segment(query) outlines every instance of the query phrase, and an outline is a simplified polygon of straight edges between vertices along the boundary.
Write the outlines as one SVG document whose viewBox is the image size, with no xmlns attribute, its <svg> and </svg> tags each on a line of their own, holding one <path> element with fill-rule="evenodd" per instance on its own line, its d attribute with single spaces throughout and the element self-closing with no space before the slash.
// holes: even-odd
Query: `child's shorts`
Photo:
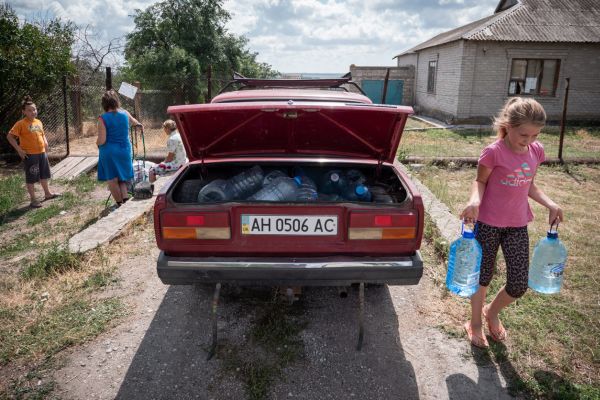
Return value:
<svg viewBox="0 0 600 400">
<path fill-rule="evenodd" d="M 24 160 L 25 180 L 27 184 L 33 184 L 38 182 L 41 180 L 51 179 L 51 174 L 49 162 L 46 153 L 42 153 L 40 154 L 28 154 Z"/>
</svg>

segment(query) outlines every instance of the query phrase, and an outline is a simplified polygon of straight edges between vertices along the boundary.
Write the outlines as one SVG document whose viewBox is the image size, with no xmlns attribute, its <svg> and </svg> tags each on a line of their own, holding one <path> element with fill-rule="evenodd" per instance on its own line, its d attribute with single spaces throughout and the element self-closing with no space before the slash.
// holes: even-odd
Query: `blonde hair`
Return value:
<svg viewBox="0 0 600 400">
<path fill-rule="evenodd" d="M 542 105 L 532 98 L 517 97 L 513 97 L 508 100 L 500 111 L 497 117 L 494 118 L 493 128 L 497 131 L 497 138 L 504 138 L 507 134 L 507 128 L 519 126 L 527 123 L 538 126 L 543 127 L 546 121 L 546 114 Z"/>
<path fill-rule="evenodd" d="M 172 132 L 173 130 L 174 132 L 177 128 L 176 122 L 171 119 L 167 119 L 162 123 L 163 128 L 167 129 Z"/>
</svg>

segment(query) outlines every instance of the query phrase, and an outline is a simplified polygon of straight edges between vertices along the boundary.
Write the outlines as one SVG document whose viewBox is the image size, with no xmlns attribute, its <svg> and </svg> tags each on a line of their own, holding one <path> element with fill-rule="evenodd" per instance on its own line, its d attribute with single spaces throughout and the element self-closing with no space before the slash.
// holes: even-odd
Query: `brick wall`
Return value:
<svg viewBox="0 0 600 400">
<path fill-rule="evenodd" d="M 459 87 L 462 79 L 462 62 L 461 57 L 463 49 L 463 41 L 456 41 L 420 51 L 417 60 L 415 95 L 417 112 L 425 115 L 429 115 L 448 122 L 452 122 L 457 115 Z M 435 81 L 435 89 L 433 93 L 428 93 L 427 88 L 429 62 L 437 59 L 437 69 Z"/>
<path fill-rule="evenodd" d="M 549 120 L 557 121 L 561 119 L 566 76 L 571 78 L 568 104 L 568 119 L 573 120 L 600 120 L 600 44 L 531 43 L 491 42 L 465 42 L 463 53 L 462 78 L 460 86 L 458 106 L 455 114 L 458 121 L 489 122 L 508 98 L 508 85 L 512 58 L 561 59 L 557 89 L 555 97 L 534 96 L 546 109 Z"/>
<path fill-rule="evenodd" d="M 391 69 L 390 70 L 389 80 L 404 80 L 403 87 L 402 105 L 407 105 L 412 106 L 414 103 L 414 86 L 415 70 L 413 66 L 393 67 L 365 66 L 360 66 L 350 65 L 350 71 L 352 76 L 352 80 L 356 82 L 360 86 L 363 80 L 384 80 L 385 78 L 387 68 Z"/>
</svg>

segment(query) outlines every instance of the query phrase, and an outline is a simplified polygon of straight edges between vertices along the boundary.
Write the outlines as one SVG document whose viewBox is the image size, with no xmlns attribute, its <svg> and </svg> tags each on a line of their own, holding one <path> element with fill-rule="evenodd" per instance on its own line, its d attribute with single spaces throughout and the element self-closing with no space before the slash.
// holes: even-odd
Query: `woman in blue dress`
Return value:
<svg viewBox="0 0 600 400">
<path fill-rule="evenodd" d="M 129 125 L 140 126 L 143 125 L 130 115 L 128 111 L 120 108 L 120 102 L 117 93 L 111 89 L 103 95 L 101 102 L 105 112 L 99 117 L 97 125 L 98 134 L 97 143 L 99 149 L 98 180 L 107 182 L 108 188 L 118 207 L 128 200 L 127 182 L 134 177 L 131 143 L 129 137 Z"/>
</svg>

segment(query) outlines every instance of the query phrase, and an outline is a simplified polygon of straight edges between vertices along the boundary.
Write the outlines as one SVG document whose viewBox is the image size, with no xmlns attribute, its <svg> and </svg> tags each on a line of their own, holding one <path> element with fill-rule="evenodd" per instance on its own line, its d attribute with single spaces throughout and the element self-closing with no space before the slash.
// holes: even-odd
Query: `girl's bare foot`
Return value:
<svg viewBox="0 0 600 400">
<path fill-rule="evenodd" d="M 489 305 L 485 305 L 482 311 L 487 323 L 490 335 L 494 341 L 499 342 L 503 342 L 507 338 L 507 333 L 497 315 L 494 317 L 489 317 L 488 315 L 489 309 Z"/>
<path fill-rule="evenodd" d="M 464 328 L 467 334 L 467 336 L 471 344 L 472 345 L 479 348 L 488 348 L 489 344 L 484 334 L 482 325 L 478 328 L 473 328 L 470 321 L 468 321 L 464 324 Z"/>
</svg>

